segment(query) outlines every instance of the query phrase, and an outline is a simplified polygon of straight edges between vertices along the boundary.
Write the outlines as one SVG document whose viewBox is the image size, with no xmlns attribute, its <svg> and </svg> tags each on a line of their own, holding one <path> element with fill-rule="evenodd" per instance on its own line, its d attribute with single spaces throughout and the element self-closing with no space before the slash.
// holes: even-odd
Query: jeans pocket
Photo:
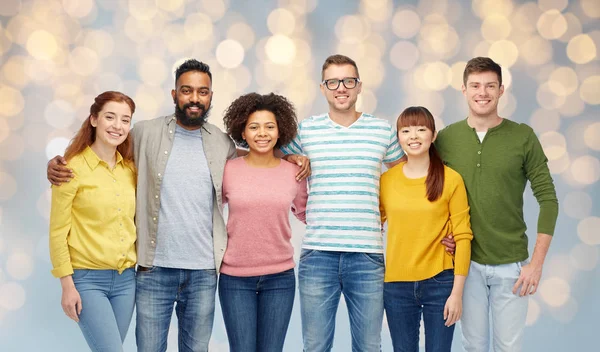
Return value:
<svg viewBox="0 0 600 352">
<path fill-rule="evenodd" d="M 149 274 L 155 271 L 157 267 L 156 266 L 146 267 L 138 265 L 136 272 L 137 275 Z"/>
<path fill-rule="evenodd" d="M 313 249 L 302 249 L 301 252 L 300 257 L 300 261 L 302 261 L 310 256 L 317 251 Z"/>
<path fill-rule="evenodd" d="M 383 254 L 371 253 L 362 253 L 369 261 L 375 264 L 380 266 L 384 266 L 384 258 Z"/>
<path fill-rule="evenodd" d="M 88 275 L 91 270 L 89 269 L 74 269 L 74 274 L 73 272 L 72 278 L 74 281 L 83 279 L 84 277 Z"/>
<path fill-rule="evenodd" d="M 433 281 L 440 284 L 453 284 L 454 280 L 454 274 L 453 269 L 446 269 L 448 270 L 444 270 L 433 277 L 432 278 Z"/>
</svg>

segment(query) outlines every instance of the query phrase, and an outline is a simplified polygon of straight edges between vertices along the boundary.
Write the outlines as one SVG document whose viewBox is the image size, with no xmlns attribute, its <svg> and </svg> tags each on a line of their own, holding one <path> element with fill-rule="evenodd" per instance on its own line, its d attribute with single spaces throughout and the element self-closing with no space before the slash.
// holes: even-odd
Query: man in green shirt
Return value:
<svg viewBox="0 0 600 352">
<path fill-rule="evenodd" d="M 466 186 L 471 212 L 471 223 L 474 236 L 472 243 L 471 267 L 464 289 L 462 327 L 463 347 L 468 351 L 488 351 L 491 343 L 494 351 L 521 351 L 528 303 L 528 296 L 535 293 L 539 284 L 543 265 L 554 231 L 558 210 L 558 203 L 554 186 L 547 164 L 547 159 L 536 135 L 530 127 L 498 116 L 498 102 L 504 91 L 500 66 L 489 58 L 477 57 L 468 62 L 463 75 L 463 93 L 470 109 L 467 119 L 450 125 L 438 133 L 436 144 L 444 162 L 462 175 Z M 540 207 L 535 248 L 530 262 L 528 252 L 528 241 L 523 213 L 523 194 L 528 180 Z M 491 339 L 489 321 L 490 313 L 493 335 Z"/>
</svg>

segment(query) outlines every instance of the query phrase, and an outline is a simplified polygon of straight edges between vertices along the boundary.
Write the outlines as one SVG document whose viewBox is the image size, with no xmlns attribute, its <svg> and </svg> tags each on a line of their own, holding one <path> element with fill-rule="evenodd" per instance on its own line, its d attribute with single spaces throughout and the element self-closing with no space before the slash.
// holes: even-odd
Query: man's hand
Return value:
<svg viewBox="0 0 600 352">
<path fill-rule="evenodd" d="M 456 246 L 456 244 L 453 238 L 453 234 L 451 232 L 450 234 L 442 239 L 441 242 L 446 248 L 445 249 L 449 254 L 454 255 Z"/>
<path fill-rule="evenodd" d="M 542 266 L 536 266 L 531 263 L 522 267 L 520 275 L 512 290 L 513 294 L 517 294 L 518 290 L 519 291 L 519 296 L 524 296 L 531 295 L 535 294 L 538 288 L 542 273 Z M 521 286 L 520 292 L 519 286 Z"/>
<path fill-rule="evenodd" d="M 67 164 L 66 160 L 61 156 L 57 155 L 47 163 L 47 177 L 50 183 L 54 185 L 58 186 L 63 183 L 69 182 L 73 177 L 73 171 L 64 166 Z"/>
<path fill-rule="evenodd" d="M 296 181 L 300 181 L 308 177 L 311 173 L 310 162 L 307 156 L 294 154 L 290 154 L 283 156 L 283 160 L 298 165 L 300 168 L 299 172 L 296 175 Z"/>
</svg>

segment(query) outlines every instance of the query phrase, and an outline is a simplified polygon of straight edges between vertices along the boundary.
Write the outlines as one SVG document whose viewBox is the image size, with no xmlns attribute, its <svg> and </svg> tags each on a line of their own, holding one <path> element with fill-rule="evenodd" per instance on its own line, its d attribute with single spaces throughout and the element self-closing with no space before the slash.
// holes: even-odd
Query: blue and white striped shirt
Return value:
<svg viewBox="0 0 600 352">
<path fill-rule="evenodd" d="M 312 174 L 309 180 L 309 192 L 306 215 L 307 225 L 302 248 L 331 251 L 383 253 L 383 241 L 381 231 L 379 204 L 379 192 L 382 163 L 394 162 L 401 158 L 404 154 L 399 145 L 396 132 L 388 121 L 364 113 L 351 126 L 345 127 L 337 124 L 330 119 L 328 114 L 310 117 L 300 122 L 298 134 L 290 144 L 281 149 L 285 154 L 302 154 L 307 155 L 311 163 Z"/>
</svg>

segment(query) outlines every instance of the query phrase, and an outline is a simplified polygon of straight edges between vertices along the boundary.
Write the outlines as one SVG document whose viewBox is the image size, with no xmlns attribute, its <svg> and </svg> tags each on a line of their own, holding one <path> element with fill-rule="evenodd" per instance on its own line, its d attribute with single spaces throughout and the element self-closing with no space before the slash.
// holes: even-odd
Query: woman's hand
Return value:
<svg viewBox="0 0 600 352">
<path fill-rule="evenodd" d="M 444 309 L 444 314 L 445 326 L 449 327 L 456 323 L 460 318 L 462 314 L 462 296 L 457 294 L 452 293 L 447 300 Z"/>
<path fill-rule="evenodd" d="M 81 298 L 75 286 L 71 275 L 61 278 L 62 294 L 61 303 L 63 310 L 67 316 L 76 322 L 79 322 L 79 315 L 82 310 L 82 303 Z"/>
</svg>

